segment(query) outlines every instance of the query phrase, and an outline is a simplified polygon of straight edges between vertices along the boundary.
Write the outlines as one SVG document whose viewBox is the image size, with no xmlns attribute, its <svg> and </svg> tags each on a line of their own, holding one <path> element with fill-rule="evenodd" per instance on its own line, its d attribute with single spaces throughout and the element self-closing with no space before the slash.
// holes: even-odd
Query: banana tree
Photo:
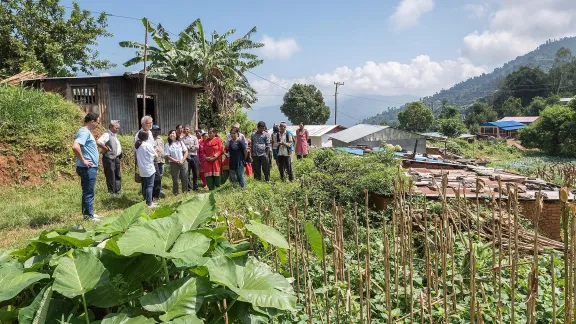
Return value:
<svg viewBox="0 0 576 324">
<path fill-rule="evenodd" d="M 204 86 L 213 119 L 212 124 L 216 127 L 222 127 L 227 119 L 231 117 L 236 109 L 249 106 L 256 101 L 256 92 L 250 85 L 245 75 L 247 71 L 263 63 L 257 55 L 248 51 L 261 47 L 265 45 L 251 40 L 252 35 L 257 31 L 256 26 L 239 39 L 230 41 L 229 38 L 237 31 L 233 29 L 221 34 L 214 31 L 207 36 L 201 22 L 198 18 L 180 33 L 177 40 L 173 41 L 168 31 L 160 25 L 156 28 L 148 24 L 145 18 L 142 22 L 148 26 L 148 31 L 152 34 L 152 39 L 156 45 L 148 47 L 148 55 L 150 76 L 191 84 L 200 84 Z M 119 43 L 121 47 L 138 49 L 135 57 L 125 62 L 124 66 L 130 66 L 143 62 L 144 44 L 137 42 L 126 41 Z"/>
</svg>

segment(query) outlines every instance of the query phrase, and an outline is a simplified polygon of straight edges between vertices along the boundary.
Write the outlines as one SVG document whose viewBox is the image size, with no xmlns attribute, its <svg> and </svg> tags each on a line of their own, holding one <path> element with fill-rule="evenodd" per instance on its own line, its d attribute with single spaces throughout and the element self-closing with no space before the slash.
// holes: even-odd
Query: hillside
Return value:
<svg viewBox="0 0 576 324">
<path fill-rule="evenodd" d="M 352 97 L 341 94 L 339 95 L 338 108 L 339 113 L 337 119 L 338 124 L 346 126 L 352 126 L 358 123 L 364 118 L 378 114 L 379 112 L 401 106 L 404 104 L 418 99 L 418 97 L 409 95 L 390 96 L 372 95 L 365 95 L 359 94 Z M 248 111 L 248 115 L 251 120 L 262 120 L 271 125 L 276 122 L 285 121 L 289 120 L 280 110 L 280 104 L 258 108 Z M 325 102 L 331 108 L 331 115 L 326 124 L 334 124 L 334 102 L 332 98 Z"/>
<path fill-rule="evenodd" d="M 522 66 L 540 67 L 542 70 L 547 71 L 553 66 L 556 52 L 563 47 L 568 48 L 574 53 L 576 53 L 576 37 L 571 37 L 553 41 L 548 41 L 534 50 L 507 63 L 490 73 L 471 78 L 455 85 L 449 89 L 441 91 L 431 96 L 423 98 L 424 103 L 430 107 L 440 107 L 443 99 L 446 98 L 449 104 L 455 105 L 461 107 L 465 107 L 473 103 L 479 99 L 488 96 L 496 90 L 501 80 L 511 73 L 517 70 Z M 389 122 L 397 120 L 397 113 L 403 110 L 403 106 L 401 108 L 382 112 L 375 116 L 365 119 L 363 123 L 378 124 L 385 122 Z"/>
</svg>

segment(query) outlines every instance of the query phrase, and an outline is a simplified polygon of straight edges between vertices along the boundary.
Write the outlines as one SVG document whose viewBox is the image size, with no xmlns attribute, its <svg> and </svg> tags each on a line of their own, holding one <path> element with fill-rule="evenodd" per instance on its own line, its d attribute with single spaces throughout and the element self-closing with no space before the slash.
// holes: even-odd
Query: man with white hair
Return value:
<svg viewBox="0 0 576 324">
<path fill-rule="evenodd" d="M 138 133 L 141 131 L 149 132 L 148 133 L 149 136 L 147 141 L 153 148 L 154 146 L 154 140 L 153 135 L 151 130 L 153 125 L 153 119 L 151 116 L 147 115 L 148 116 L 144 116 L 141 120 L 141 124 L 142 128 L 138 131 L 137 131 L 135 135 L 134 142 L 135 144 L 138 140 Z"/>
<path fill-rule="evenodd" d="M 153 125 L 153 119 L 151 116 L 147 115 L 141 119 L 141 124 L 142 128 L 135 134 L 134 142 L 135 144 L 138 140 L 138 133 L 141 131 L 148 132 L 148 138 L 146 142 L 150 144 L 153 147 L 155 147 L 155 140 L 153 136 L 153 134 L 151 130 Z M 142 186 L 142 192 L 146 191 L 145 190 L 144 184 L 145 185 L 144 181 L 141 182 Z M 135 156 L 135 166 L 137 166 L 137 162 L 136 155 Z M 154 163 L 155 169 L 157 169 L 157 163 Z M 152 178 L 152 182 L 156 181 Z M 136 150 L 134 147 L 134 152 L 136 152 Z M 156 153 L 158 154 L 158 152 L 156 149 Z"/>
<path fill-rule="evenodd" d="M 121 190 L 121 172 L 120 163 L 122 155 L 122 150 L 121 145 L 117 137 L 117 134 L 120 128 L 120 124 L 119 120 L 112 120 L 107 131 L 103 133 L 98 140 L 97 144 L 103 151 L 102 158 L 102 162 L 106 179 L 108 190 L 113 197 L 119 194 Z"/>
</svg>

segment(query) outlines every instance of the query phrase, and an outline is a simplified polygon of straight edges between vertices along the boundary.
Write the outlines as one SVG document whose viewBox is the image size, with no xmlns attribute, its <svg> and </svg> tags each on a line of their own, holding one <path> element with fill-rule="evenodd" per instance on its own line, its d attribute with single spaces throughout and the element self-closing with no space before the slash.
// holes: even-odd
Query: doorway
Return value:
<svg viewBox="0 0 576 324">
<path fill-rule="evenodd" d="M 149 115 L 153 118 L 155 123 L 157 123 L 157 121 L 155 95 L 146 95 L 146 108 L 145 115 Z M 140 122 L 143 116 L 143 110 L 142 112 L 143 107 L 144 99 L 142 94 L 137 94 L 137 112 L 138 114 L 137 127 L 140 128 Z"/>
</svg>

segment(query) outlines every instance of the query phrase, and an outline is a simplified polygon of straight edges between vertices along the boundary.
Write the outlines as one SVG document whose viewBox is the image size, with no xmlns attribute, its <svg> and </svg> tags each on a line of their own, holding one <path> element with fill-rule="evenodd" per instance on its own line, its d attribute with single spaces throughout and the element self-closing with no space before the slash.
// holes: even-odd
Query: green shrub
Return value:
<svg viewBox="0 0 576 324">
<path fill-rule="evenodd" d="M 302 184 L 303 189 L 308 193 L 310 198 L 315 201 L 330 202 L 335 199 L 343 204 L 357 202 L 362 202 L 365 188 L 370 192 L 387 195 L 393 192 L 392 180 L 397 174 L 397 163 L 391 151 L 373 152 L 360 157 L 343 152 L 331 150 L 319 150 L 311 153 L 309 157 L 295 163 L 294 168 L 296 174 Z"/>
<path fill-rule="evenodd" d="M 57 150 L 69 147 L 78 127 L 82 125 L 84 114 L 76 105 L 65 100 L 60 95 L 44 92 L 40 90 L 13 86 L 1 85 L 0 90 L 0 141 L 9 143 L 16 142 L 27 147 L 33 146 L 43 149 Z"/>
</svg>

